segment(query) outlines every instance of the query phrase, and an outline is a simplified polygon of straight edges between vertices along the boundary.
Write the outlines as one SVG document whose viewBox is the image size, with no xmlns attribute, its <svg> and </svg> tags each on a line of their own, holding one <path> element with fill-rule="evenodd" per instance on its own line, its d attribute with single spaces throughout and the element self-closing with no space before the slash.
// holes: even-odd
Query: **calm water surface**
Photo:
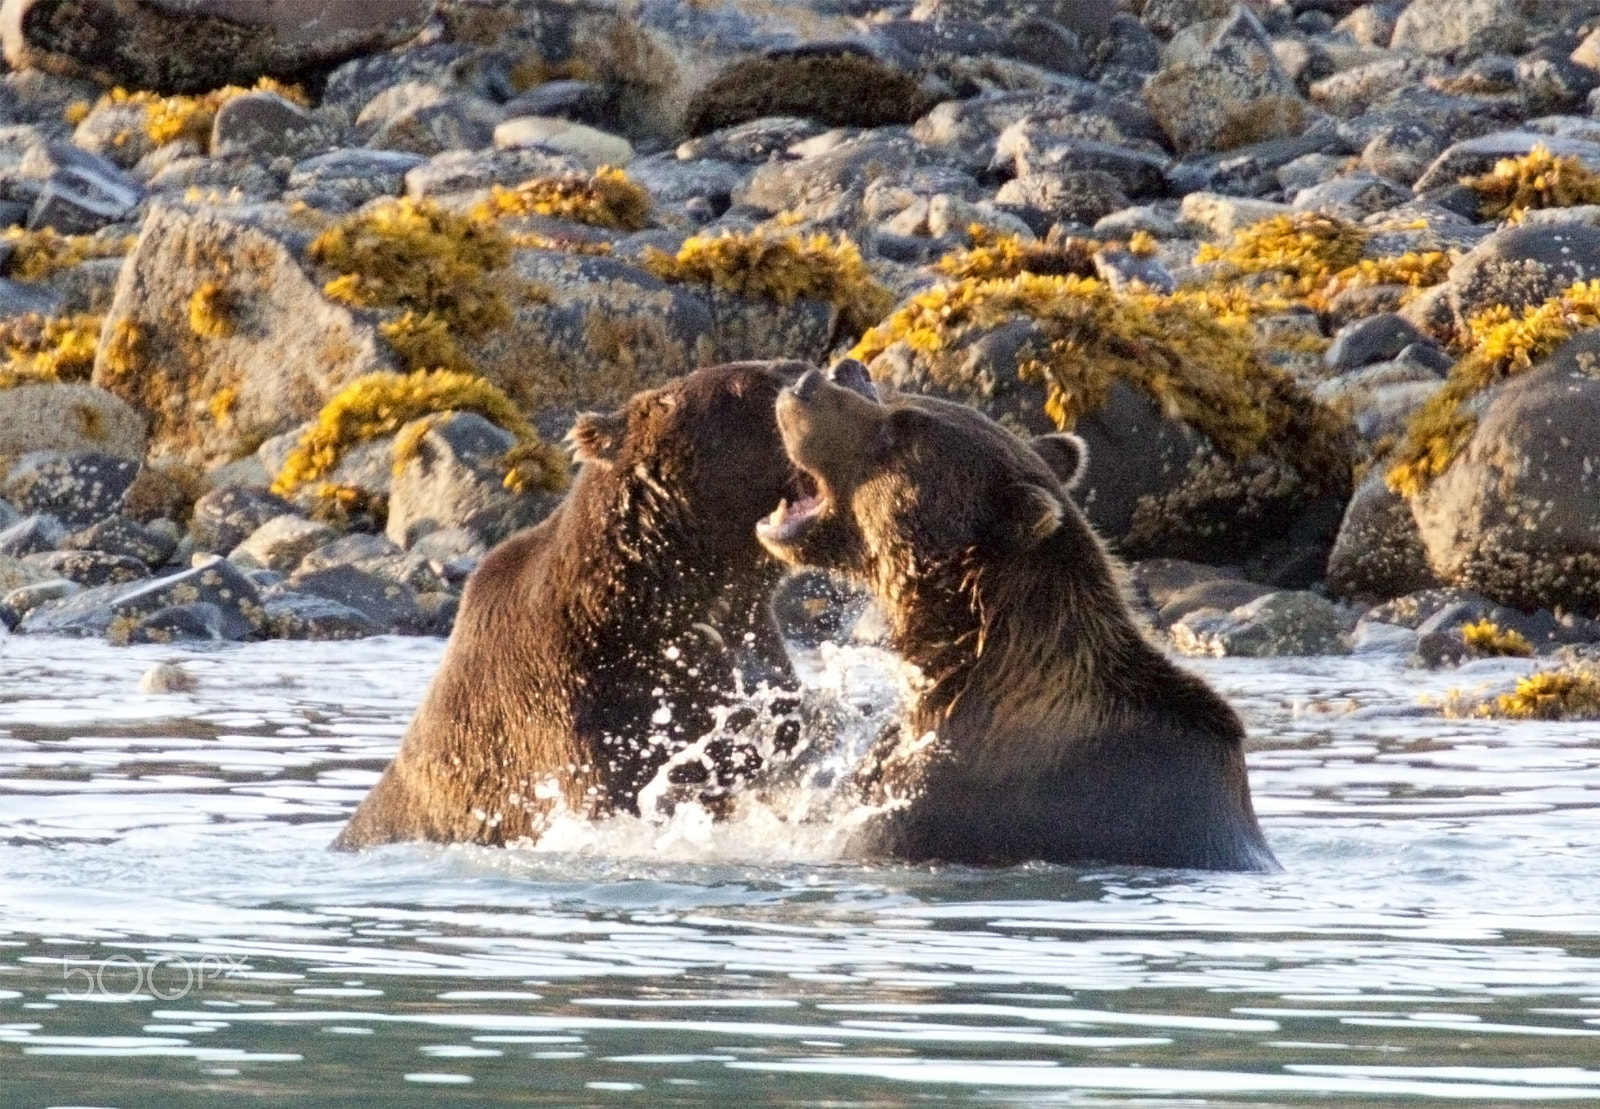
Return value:
<svg viewBox="0 0 1600 1109">
<path fill-rule="evenodd" d="M 1600 726 L 1445 721 L 1418 706 L 1418 697 L 1510 678 L 1526 663 L 1488 663 L 1441 675 L 1403 670 L 1392 658 L 1229 661 L 1198 665 L 1247 715 L 1256 805 L 1286 873 L 1268 876 L 1034 866 L 997 871 L 862 865 L 837 859 L 841 820 L 799 826 L 768 807 L 716 828 L 693 818 L 566 828 L 535 850 L 399 847 L 348 857 L 323 849 L 387 760 L 441 652 L 437 641 L 387 639 L 324 645 L 273 643 L 192 652 L 10 637 L 0 641 L 0 1108 L 551 1106 L 1296 1105 L 1600 1103 Z M 812 678 L 865 736 L 892 701 L 894 685 L 880 659 L 864 653 L 812 660 Z M 140 694 L 141 673 L 176 658 L 201 682 L 192 695 Z"/>
</svg>

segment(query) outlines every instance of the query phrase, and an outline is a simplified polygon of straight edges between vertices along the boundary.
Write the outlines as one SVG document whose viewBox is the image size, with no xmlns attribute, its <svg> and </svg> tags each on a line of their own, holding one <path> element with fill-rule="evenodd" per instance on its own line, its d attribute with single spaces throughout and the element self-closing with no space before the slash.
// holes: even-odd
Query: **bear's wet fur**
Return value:
<svg viewBox="0 0 1600 1109">
<path fill-rule="evenodd" d="M 1262 871 L 1278 867 L 1253 813 L 1243 753 L 1244 730 L 1235 712 L 1202 679 L 1176 666 L 1143 636 L 1125 602 L 1118 568 L 1067 493 L 1084 460 L 1083 445 L 1072 436 L 1051 436 L 1030 445 L 971 408 L 929 398 L 899 397 L 876 403 L 813 372 L 779 396 L 778 422 L 791 457 L 816 486 L 814 494 L 781 506 L 758 528 L 764 544 L 784 561 L 842 571 L 872 589 L 885 612 L 892 646 L 921 672 L 904 728 L 881 737 L 856 775 L 868 799 L 884 809 L 865 825 L 852 849 L 872 856 L 1003 865 L 1026 860 Z"/>
<path fill-rule="evenodd" d="M 786 568 L 756 542 L 755 523 L 797 479 L 774 425 L 774 401 L 780 389 L 810 367 L 797 362 L 750 362 L 707 368 L 633 398 L 616 413 L 580 415 L 569 437 L 581 467 L 567 496 L 546 520 L 507 539 L 489 553 L 468 581 L 447 651 L 395 757 L 333 844 L 339 850 L 404 840 L 501 844 L 539 837 L 556 808 L 590 817 L 637 810 L 638 794 L 675 751 L 707 734 L 742 682 L 792 686 L 793 674 L 768 602 Z"/>
</svg>

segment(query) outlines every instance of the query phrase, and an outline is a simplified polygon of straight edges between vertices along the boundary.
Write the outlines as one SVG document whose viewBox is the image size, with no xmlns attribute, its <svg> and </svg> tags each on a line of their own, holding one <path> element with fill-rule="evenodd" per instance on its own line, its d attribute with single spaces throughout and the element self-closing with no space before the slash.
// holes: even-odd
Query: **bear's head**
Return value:
<svg viewBox="0 0 1600 1109">
<path fill-rule="evenodd" d="M 633 510 L 664 526 L 673 521 L 694 530 L 701 539 L 723 534 L 748 546 L 752 525 L 780 497 L 792 494 L 797 476 L 777 434 L 773 405 L 781 389 L 812 367 L 796 360 L 733 363 L 704 368 L 655 389 L 639 393 L 614 412 L 580 414 L 567 437 L 575 458 L 598 477 L 625 487 Z"/>
<path fill-rule="evenodd" d="M 816 488 L 796 503 L 783 503 L 756 527 L 763 545 L 783 561 L 830 568 L 888 587 L 893 577 L 976 556 L 1012 557 L 1054 535 L 1072 509 L 1065 498 L 1084 466 L 1085 448 L 1076 435 L 1056 434 L 1025 442 L 980 413 L 961 405 L 926 397 L 899 397 L 883 402 L 812 371 L 777 397 L 777 422 L 790 458 Z"/>
</svg>

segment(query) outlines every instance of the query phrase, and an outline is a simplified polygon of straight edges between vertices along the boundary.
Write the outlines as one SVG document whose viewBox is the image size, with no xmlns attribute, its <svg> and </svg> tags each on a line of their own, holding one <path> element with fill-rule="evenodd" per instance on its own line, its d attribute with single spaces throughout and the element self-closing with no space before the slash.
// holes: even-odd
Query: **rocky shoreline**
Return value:
<svg viewBox="0 0 1600 1109">
<path fill-rule="evenodd" d="M 1081 505 L 1132 569 L 1130 587 L 1159 633 L 1180 653 L 1253 656 L 1389 651 L 1435 666 L 1485 654 L 1579 652 L 1600 639 L 1600 153 L 1600 0 L 1249 0 L 820 0 L 702 4 L 683 0 L 415 0 L 377 5 L 161 0 L 4 0 L 0 22 L 9 69 L 0 84 L 0 502 L 0 624 L 14 632 L 105 636 L 116 643 L 448 633 L 462 582 L 491 544 L 546 513 L 567 480 L 557 442 L 578 410 L 604 407 L 698 365 L 749 358 L 864 359 L 880 383 L 967 400 L 1024 432 L 1073 427 L 1091 446 Z M 800 638 L 842 623 L 834 590 L 810 581 L 779 606 Z"/>
</svg>

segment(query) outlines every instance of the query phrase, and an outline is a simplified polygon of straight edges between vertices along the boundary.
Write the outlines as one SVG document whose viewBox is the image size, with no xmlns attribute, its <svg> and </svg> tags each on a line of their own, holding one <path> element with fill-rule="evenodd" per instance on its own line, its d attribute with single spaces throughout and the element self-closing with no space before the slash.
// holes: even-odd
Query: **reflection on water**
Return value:
<svg viewBox="0 0 1600 1109">
<path fill-rule="evenodd" d="M 795 825 L 789 809 L 756 808 L 731 825 L 631 820 L 571 828 L 532 851 L 397 846 L 354 857 L 326 854 L 324 845 L 379 772 L 438 658 L 439 643 L 419 639 L 323 645 L 268 643 L 201 653 L 14 638 L 0 641 L 0 1106 L 143 1106 L 722 1105 L 900 1106 L 933 1102 L 1096 1105 L 1481 1104 L 1600 1100 L 1600 727 L 1439 720 L 1416 707 L 1418 696 L 1505 679 L 1528 664 L 1502 661 L 1434 675 L 1364 659 L 1208 663 L 1201 667 L 1247 715 L 1256 803 L 1286 873 L 1268 876 L 1030 866 L 997 871 L 863 865 L 839 859 L 837 824 Z M 893 680 L 871 654 L 829 654 L 811 672 L 864 736 L 893 700 Z M 175 657 L 201 681 L 192 695 L 141 695 L 140 674 Z"/>
</svg>

